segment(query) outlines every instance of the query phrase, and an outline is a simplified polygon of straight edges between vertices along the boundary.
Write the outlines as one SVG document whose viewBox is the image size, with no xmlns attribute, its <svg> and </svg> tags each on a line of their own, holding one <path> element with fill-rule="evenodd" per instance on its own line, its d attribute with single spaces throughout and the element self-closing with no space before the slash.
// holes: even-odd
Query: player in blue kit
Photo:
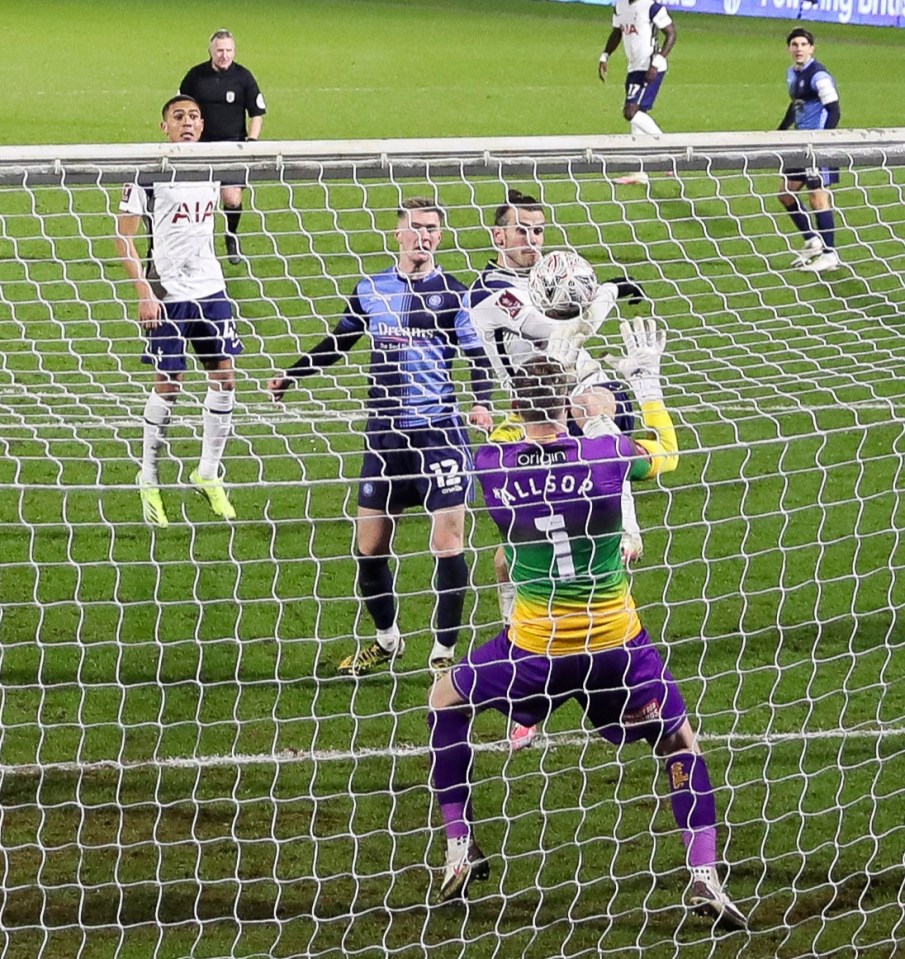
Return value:
<svg viewBox="0 0 905 959">
<path fill-rule="evenodd" d="M 608 61 L 622 40 L 628 62 L 623 113 L 634 135 L 660 135 L 662 131 L 650 114 L 667 70 L 669 55 L 676 42 L 677 34 L 675 26 L 665 6 L 655 0 L 616 0 L 613 13 L 612 29 L 598 63 L 599 78 L 605 82 L 607 75 Z M 661 47 L 659 40 L 661 31 L 665 38 Z"/>
<path fill-rule="evenodd" d="M 242 351 L 221 267 L 214 253 L 214 221 L 220 194 L 219 181 L 175 181 L 168 179 L 146 185 L 132 182 L 124 186 L 117 222 L 116 249 L 139 297 L 138 318 L 148 338 L 143 361 L 155 366 L 155 382 L 145 407 L 141 469 L 137 479 L 144 521 L 161 529 L 169 524 L 158 482 L 158 461 L 187 364 L 186 348 L 190 344 L 208 375 L 208 389 L 204 400 L 201 460 L 197 469 L 190 473 L 190 484 L 206 498 L 214 514 L 229 521 L 237 516 L 220 478 L 221 460 L 230 431 L 235 399 L 234 357 Z M 204 126 L 197 100 L 180 94 L 164 104 L 161 127 L 170 142 L 197 142 Z M 147 264 L 143 263 L 134 242 L 143 225 L 149 237 Z"/>
<path fill-rule="evenodd" d="M 785 170 L 780 200 L 805 240 L 803 248 L 795 257 L 794 264 L 806 271 L 820 273 L 838 269 L 841 264 L 835 245 L 835 222 L 828 187 L 839 182 L 838 168 Z M 815 130 L 837 128 L 840 118 L 840 102 L 835 80 L 823 64 L 814 58 L 815 43 L 813 33 L 803 28 L 795 28 L 786 39 L 793 64 L 786 76 L 791 101 L 778 129 Z M 809 216 L 802 207 L 798 195 L 805 186 L 808 191 L 809 201 L 816 223 L 816 230 L 812 228 Z"/>
<path fill-rule="evenodd" d="M 657 436 L 636 440 L 617 432 L 590 436 L 589 421 L 602 413 L 595 403 L 572 409 L 585 434 L 573 437 L 568 431 L 569 383 L 563 366 L 543 355 L 528 358 L 514 377 L 515 404 L 525 420 L 522 440 L 479 448 L 475 464 L 489 513 L 504 540 L 517 593 L 511 623 L 493 639 L 472 650 L 435 684 L 428 695 L 432 780 L 447 836 L 447 857 L 438 901 L 466 898 L 472 881 L 488 878 L 490 865 L 476 842 L 471 787 L 474 762 L 471 734 L 473 712 L 494 709 L 528 727 L 574 700 L 590 724 L 605 740 L 616 745 L 645 739 L 664 762 L 672 809 L 687 848 L 691 907 L 733 928 L 746 928 L 746 918 L 725 893 L 717 873 L 717 808 L 707 764 L 696 740 L 679 688 L 638 616 L 620 549 L 622 524 L 621 489 L 626 481 L 647 480 L 678 466 L 676 433 L 664 403 L 659 369 L 666 339 L 653 320 L 636 319 L 635 324 L 622 323 L 627 355 L 619 361 L 640 403 L 645 427 Z"/>
<path fill-rule="evenodd" d="M 285 373 L 267 383 L 272 396 L 278 401 L 297 378 L 309 376 L 335 364 L 367 333 L 371 343 L 369 409 L 356 522 L 358 587 L 376 629 L 376 640 L 344 659 L 337 669 L 345 675 L 359 676 L 387 663 L 405 651 L 398 624 L 393 578 L 389 563 L 396 517 L 406 508 L 422 505 L 432 517 L 430 548 L 435 558 L 435 639 L 428 663 L 437 675 L 453 662 L 468 579 L 464 550 L 465 507 L 472 463 L 465 426 L 458 410 L 450 366 L 458 348 L 470 361 L 474 402 L 468 421 L 484 431 L 493 427 L 489 406 L 492 387 L 488 361 L 463 305 L 466 288 L 435 265 L 435 254 L 442 237 L 443 211 L 432 199 L 410 198 L 399 209 L 395 236 L 400 252 L 396 266 L 358 282 L 345 314 L 333 331 Z"/>
</svg>

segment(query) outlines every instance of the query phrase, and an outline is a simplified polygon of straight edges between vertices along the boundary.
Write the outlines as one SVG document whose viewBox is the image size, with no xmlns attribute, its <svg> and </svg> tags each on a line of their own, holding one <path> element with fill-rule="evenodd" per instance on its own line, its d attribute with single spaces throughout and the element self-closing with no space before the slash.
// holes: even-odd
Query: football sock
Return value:
<svg viewBox="0 0 905 959">
<path fill-rule="evenodd" d="M 677 825 L 682 829 L 690 867 L 710 866 L 716 862 L 716 804 L 706 762 L 703 756 L 690 752 L 672 754 L 666 760 L 666 770 L 668 775 L 672 808 Z"/>
<path fill-rule="evenodd" d="M 515 599 L 515 585 L 510 581 L 497 583 L 499 607 L 502 620 L 504 625 L 510 625 Z"/>
<path fill-rule="evenodd" d="M 143 414 L 144 423 L 142 449 L 141 484 L 149 486 L 156 486 L 158 482 L 158 467 L 159 453 L 165 442 L 176 394 L 172 394 L 171 400 L 153 388 L 148 397 Z"/>
<path fill-rule="evenodd" d="M 791 208 L 787 207 L 787 211 L 795 226 L 804 236 L 806 240 L 810 239 L 816 235 L 812 229 L 809 218 L 801 206 L 799 201 L 796 196 L 795 201 L 795 206 Z"/>
<path fill-rule="evenodd" d="M 820 210 L 815 213 L 817 227 L 825 247 L 829 249 L 834 249 L 835 243 L 834 215 L 832 210 Z"/>
<path fill-rule="evenodd" d="M 473 757 L 473 751 L 468 739 L 470 722 L 469 712 L 461 709 L 431 710 L 428 715 L 431 761 L 431 776 L 443 819 L 447 838 L 454 839 L 468 835 L 471 815 L 469 778 Z"/>
<path fill-rule="evenodd" d="M 395 625 L 396 616 L 393 578 L 387 557 L 383 556 L 374 557 L 357 555 L 358 585 L 365 605 L 378 631 L 388 631 Z"/>
<path fill-rule="evenodd" d="M 203 424 L 201 457 L 197 473 L 203 479 L 210 480 L 218 478 L 220 464 L 228 437 L 231 430 L 232 415 L 235 404 L 235 391 L 227 389 L 216 389 L 209 386 L 203 403 L 202 420 Z"/>
<path fill-rule="evenodd" d="M 227 231 L 232 234 L 236 234 L 238 231 L 239 222 L 242 214 L 242 204 L 235 208 L 227 208 L 225 212 L 227 227 Z"/>
<path fill-rule="evenodd" d="M 436 640 L 450 650 L 455 646 L 460 628 L 468 577 L 468 570 L 464 555 L 460 553 L 454 556 L 436 558 L 435 588 L 437 593 L 436 614 Z"/>
<path fill-rule="evenodd" d="M 662 134 L 662 131 L 650 115 L 640 110 L 635 113 L 630 122 L 631 133 L 635 135 L 652 135 L 657 136 Z"/>
</svg>

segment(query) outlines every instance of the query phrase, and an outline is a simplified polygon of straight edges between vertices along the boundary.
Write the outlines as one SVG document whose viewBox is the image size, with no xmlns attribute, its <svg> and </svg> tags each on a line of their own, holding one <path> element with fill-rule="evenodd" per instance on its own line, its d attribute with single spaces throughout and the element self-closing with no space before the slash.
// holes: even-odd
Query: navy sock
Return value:
<svg viewBox="0 0 905 959">
<path fill-rule="evenodd" d="M 435 589 L 437 593 L 436 616 L 436 637 L 441 644 L 450 648 L 455 647 L 461 622 L 468 577 L 467 565 L 463 553 L 453 556 L 441 557 L 436 560 Z"/>
<path fill-rule="evenodd" d="M 792 209 L 787 207 L 787 211 L 794 224 L 799 231 L 804 234 L 806 239 L 810 239 L 816 235 L 812 229 L 809 218 L 796 197 L 795 199 L 795 205 Z"/>
<path fill-rule="evenodd" d="M 834 215 L 832 210 L 821 210 L 816 212 L 816 221 L 818 230 L 826 248 L 830 249 L 834 249 L 835 245 L 835 234 Z"/>
<path fill-rule="evenodd" d="M 393 576 L 386 556 L 371 557 L 360 555 L 356 557 L 358 566 L 358 586 L 367 609 L 372 618 L 377 629 L 383 630 L 388 629 L 394 624 L 396 617 Z"/>
</svg>

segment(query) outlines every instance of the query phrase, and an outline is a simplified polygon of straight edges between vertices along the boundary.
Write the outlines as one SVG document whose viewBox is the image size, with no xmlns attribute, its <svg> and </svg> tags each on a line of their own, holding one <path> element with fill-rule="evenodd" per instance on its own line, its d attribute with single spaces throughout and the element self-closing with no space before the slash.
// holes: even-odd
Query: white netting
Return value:
<svg viewBox="0 0 905 959">
<path fill-rule="evenodd" d="M 897 617 L 901 606 L 905 218 L 905 131 L 817 136 L 818 158 L 843 169 L 835 199 L 843 270 L 819 279 L 790 269 L 797 238 L 776 199 L 779 165 L 805 163 L 806 137 L 667 138 L 638 152 L 629 139 L 195 147 L 0 149 L 0 530 L 0 764 L 0 923 L 6 956 L 641 956 L 892 956 L 904 934 L 905 640 Z M 397 534 L 399 613 L 409 649 L 398 671 L 351 684 L 334 667 L 371 629 L 355 598 L 351 527 L 362 441 L 365 350 L 302 385 L 281 409 L 268 402 L 262 384 L 332 328 L 358 276 L 391 264 L 393 212 L 402 196 L 436 195 L 450 224 L 438 261 L 468 284 L 491 255 L 487 227 L 507 184 L 537 194 L 548 208 L 548 247 L 573 246 L 605 276 L 627 270 L 642 283 L 671 332 L 665 381 L 683 452 L 678 471 L 637 496 L 647 553 L 632 586 L 646 625 L 665 648 L 711 759 L 733 896 L 752 917 L 752 931 L 715 942 L 708 924 L 683 914 L 684 856 L 657 766 L 644 745 L 614 751 L 586 735 L 571 708 L 547 724 L 543 745 L 509 757 L 497 715 L 477 720 L 476 815 L 493 874 L 465 911 L 427 909 L 445 851 L 428 787 L 425 714 L 432 592 L 426 516 L 407 515 Z M 242 335 L 236 428 L 224 461 L 239 519 L 224 525 L 185 490 L 199 451 L 203 374 L 189 372 L 161 476 L 172 527 L 158 534 L 143 526 L 134 483 L 149 370 L 141 365 L 135 300 L 112 246 L 120 183 L 140 171 L 203 175 L 214 165 L 249 177 L 240 232 L 248 265 L 225 268 Z M 499 625 L 492 559 L 498 536 L 478 504 L 467 528 L 471 583 L 463 642 L 487 640 Z M 649 186 L 619 186 L 614 178 L 644 165 Z M 611 323 L 596 349 L 618 346 Z"/>
</svg>

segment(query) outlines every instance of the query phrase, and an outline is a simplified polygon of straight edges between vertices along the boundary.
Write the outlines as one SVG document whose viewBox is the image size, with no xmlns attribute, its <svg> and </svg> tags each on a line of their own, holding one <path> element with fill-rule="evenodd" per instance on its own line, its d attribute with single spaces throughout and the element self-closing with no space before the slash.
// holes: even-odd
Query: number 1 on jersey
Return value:
<svg viewBox="0 0 905 959">
<path fill-rule="evenodd" d="M 549 516 L 535 518 L 536 529 L 546 534 L 552 545 L 557 569 L 557 577 L 564 582 L 576 578 L 575 566 L 571 551 L 571 542 L 566 527 L 565 518 L 560 514 L 553 514 Z"/>
</svg>

